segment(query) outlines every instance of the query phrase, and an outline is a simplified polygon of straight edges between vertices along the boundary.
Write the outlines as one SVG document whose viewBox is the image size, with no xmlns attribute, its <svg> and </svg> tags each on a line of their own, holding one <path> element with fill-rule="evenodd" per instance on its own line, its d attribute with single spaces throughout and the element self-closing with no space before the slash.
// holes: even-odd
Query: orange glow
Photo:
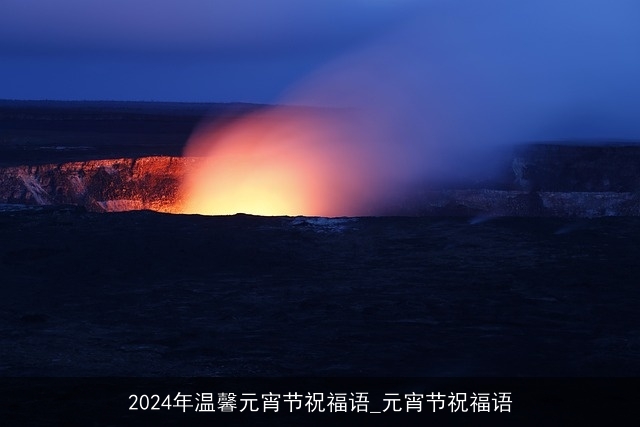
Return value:
<svg viewBox="0 0 640 427">
<path fill-rule="evenodd" d="M 193 135 L 185 152 L 186 156 L 203 157 L 186 176 L 183 186 L 183 212 L 216 215 L 243 213 L 262 215 L 346 216 L 364 214 L 362 204 L 371 192 L 370 183 L 363 179 L 363 172 L 370 166 L 367 157 L 355 138 L 349 141 L 349 127 L 333 113 L 320 114 L 293 108 L 278 108 L 265 112 L 252 114 L 221 129 L 205 126 Z"/>
</svg>

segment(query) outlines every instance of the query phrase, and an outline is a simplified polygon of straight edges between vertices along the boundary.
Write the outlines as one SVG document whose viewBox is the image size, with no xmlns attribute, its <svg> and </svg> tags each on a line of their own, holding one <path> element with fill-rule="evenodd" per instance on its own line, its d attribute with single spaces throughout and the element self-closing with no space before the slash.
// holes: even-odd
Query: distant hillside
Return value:
<svg viewBox="0 0 640 427">
<path fill-rule="evenodd" d="M 40 164 L 113 158 L 158 155 L 178 156 L 182 154 L 182 150 L 192 131 L 204 119 L 227 121 L 267 106 L 254 104 L 231 103 L 227 104 L 99 101 L 22 101 L 0 100 L 0 166 L 17 166 L 27 164 Z"/>
</svg>

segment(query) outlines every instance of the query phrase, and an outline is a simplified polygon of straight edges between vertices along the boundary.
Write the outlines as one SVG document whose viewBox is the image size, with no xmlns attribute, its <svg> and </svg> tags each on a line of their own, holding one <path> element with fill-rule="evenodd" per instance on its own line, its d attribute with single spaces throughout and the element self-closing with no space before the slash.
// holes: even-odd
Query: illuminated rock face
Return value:
<svg viewBox="0 0 640 427">
<path fill-rule="evenodd" d="M 548 145 L 519 148 L 504 166 L 503 173 L 494 181 L 477 185 L 426 186 L 392 201 L 371 214 L 377 215 L 511 216 L 597 217 L 602 216 L 640 216 L 640 146 L 573 147 Z M 197 157 L 152 156 L 148 157 L 101 160 L 0 168 L 0 206 L 0 211 L 20 205 L 60 205 L 67 204 L 81 206 L 90 211 L 109 212 L 146 209 L 172 213 L 207 213 L 189 211 L 185 206 L 183 183 L 187 174 L 199 169 L 205 159 Z"/>
<path fill-rule="evenodd" d="M 0 202 L 10 204 L 43 205 L 71 204 L 84 206 L 87 210 L 103 212 L 148 209 L 164 212 L 176 212 L 180 199 L 179 189 L 181 180 L 187 168 L 198 160 L 190 158 L 156 156 L 130 159 L 97 160 L 33 166 L 8 167 L 0 170 Z"/>
</svg>

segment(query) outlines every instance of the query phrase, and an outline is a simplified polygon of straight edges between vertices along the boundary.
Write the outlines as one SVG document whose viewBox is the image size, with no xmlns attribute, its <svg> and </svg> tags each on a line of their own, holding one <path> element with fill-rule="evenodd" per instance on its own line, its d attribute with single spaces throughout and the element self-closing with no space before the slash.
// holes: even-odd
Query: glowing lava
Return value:
<svg viewBox="0 0 640 427">
<path fill-rule="evenodd" d="M 207 125 L 195 133 L 189 142 L 185 155 L 204 158 L 186 176 L 182 189 L 184 200 L 182 212 L 216 215 L 243 213 L 263 215 L 352 216 L 366 213 L 366 202 L 372 191 L 370 181 L 363 179 L 372 165 L 357 138 L 349 138 L 349 127 L 333 113 L 313 113 L 292 107 L 275 109 L 250 115 L 220 129 Z"/>
</svg>

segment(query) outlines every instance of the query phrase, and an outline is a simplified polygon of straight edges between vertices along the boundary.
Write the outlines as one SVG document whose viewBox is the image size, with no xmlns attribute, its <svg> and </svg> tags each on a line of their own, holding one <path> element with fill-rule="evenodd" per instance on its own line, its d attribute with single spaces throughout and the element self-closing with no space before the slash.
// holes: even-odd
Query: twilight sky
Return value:
<svg viewBox="0 0 640 427">
<path fill-rule="evenodd" d="M 184 0 L 177 1 L 158 0 L 0 0 L 0 99 L 91 99 L 230 102 L 275 102 L 282 91 L 329 60 L 353 49 L 392 30 L 414 14 L 420 3 L 416 0 Z"/>
<path fill-rule="evenodd" d="M 435 179 L 455 180 L 488 174 L 499 161 L 494 150 L 513 143 L 540 142 L 640 142 L 640 0 L 189 0 L 0 0 L 0 99 L 123 100 L 206 102 L 240 102 L 347 107 L 333 122 L 301 122 L 286 108 L 272 108 L 266 117 L 251 117 L 223 132 L 230 147 L 238 140 L 278 148 L 287 155 L 301 146 L 311 152 L 321 146 L 327 171 L 340 166 L 343 173 L 320 174 L 342 177 L 358 196 L 366 195 L 368 187 L 392 196 L 414 183 Z M 215 135 L 198 130 L 198 147 L 225 146 Z M 354 200 L 353 194 L 344 194 L 344 200 Z"/>
<path fill-rule="evenodd" d="M 337 105 L 366 109 L 369 122 L 390 121 L 394 139 L 416 139 L 459 140 L 640 139 L 640 2 L 636 0 L 174 0 L 0 0 L 0 99 L 64 99 L 286 103 L 312 105 Z"/>
</svg>

